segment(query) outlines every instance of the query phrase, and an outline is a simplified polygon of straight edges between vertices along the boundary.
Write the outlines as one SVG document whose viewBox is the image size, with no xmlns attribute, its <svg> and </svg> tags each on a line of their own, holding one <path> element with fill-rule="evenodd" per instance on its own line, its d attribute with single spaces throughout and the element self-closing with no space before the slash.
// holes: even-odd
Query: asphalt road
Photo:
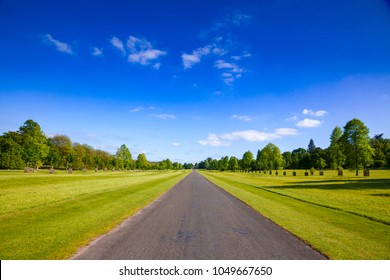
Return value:
<svg viewBox="0 0 390 280">
<path fill-rule="evenodd" d="M 297 259 L 326 259 L 322 255 L 295 237 L 212 183 L 197 172 L 193 172 L 169 191 L 114 230 L 94 241 L 89 245 L 81 249 L 73 258 L 74 259 L 154 260 L 163 259 L 167 260 L 174 259 L 182 260 L 189 259 L 214 260 L 233 259 Z"/>
</svg>

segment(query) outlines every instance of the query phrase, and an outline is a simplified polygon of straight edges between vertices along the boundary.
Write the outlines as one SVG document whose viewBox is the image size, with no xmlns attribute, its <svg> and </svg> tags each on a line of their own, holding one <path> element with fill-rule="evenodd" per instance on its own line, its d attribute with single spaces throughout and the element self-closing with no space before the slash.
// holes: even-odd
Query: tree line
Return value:
<svg viewBox="0 0 390 280">
<path fill-rule="evenodd" d="M 39 124 L 32 120 L 28 120 L 16 131 L 5 132 L 0 138 L 0 169 L 31 169 L 35 170 L 43 166 L 53 169 L 63 169 L 70 170 L 74 169 L 83 170 L 89 169 L 116 170 L 132 170 L 137 169 L 141 170 L 156 169 L 162 170 L 169 169 L 174 169 L 191 168 L 194 166 L 187 164 L 183 165 L 177 162 L 172 163 L 168 158 L 160 162 L 149 162 L 144 153 L 139 154 L 136 159 L 133 159 L 132 154 L 125 144 L 121 145 L 115 154 L 111 154 L 105 151 L 99 149 L 95 149 L 87 144 L 73 143 L 69 137 L 65 135 L 56 135 L 52 137 L 46 137 Z"/>
<path fill-rule="evenodd" d="M 344 170 L 342 169 L 356 170 L 356 175 L 358 175 L 358 170 L 370 167 L 379 168 L 390 168 L 390 139 L 383 138 L 383 134 L 376 135 L 372 138 L 369 137 L 369 130 L 361 120 L 357 119 L 352 119 L 343 128 L 335 127 L 330 136 L 330 144 L 328 148 L 324 149 L 315 146 L 314 140 L 310 139 L 309 143 L 307 148 L 299 148 L 292 151 L 288 151 L 281 153 L 280 149 L 275 145 L 270 143 L 262 149 L 257 151 L 256 159 L 251 151 L 246 151 L 243 155 L 241 159 L 225 156 L 218 160 L 209 158 L 195 165 L 195 168 L 212 170 L 249 171 L 268 171 L 284 169 L 312 169 L 323 170 L 325 167 L 333 170 Z"/>
<path fill-rule="evenodd" d="M 330 136 L 330 144 L 328 148 L 324 149 L 315 146 L 314 140 L 310 139 L 307 149 L 301 148 L 281 153 L 278 147 L 272 143 L 267 144 L 263 149 L 257 151 L 256 159 L 251 151 L 246 151 L 240 160 L 233 156 L 225 156 L 218 160 L 210 157 L 196 164 L 173 162 L 167 158 L 159 162 L 149 162 L 144 153 L 139 154 L 135 160 L 125 144 L 121 145 L 114 155 L 99 149 L 95 149 L 87 144 L 73 143 L 67 135 L 56 135 L 52 137 L 46 137 L 39 124 L 29 119 L 16 131 L 9 131 L 0 136 L 0 169 L 18 169 L 29 168 L 36 169 L 43 166 L 54 169 L 75 169 L 132 170 L 136 169 L 145 170 L 151 169 L 160 170 L 171 169 L 176 170 L 193 168 L 226 171 L 266 171 L 286 169 L 316 169 L 321 170 L 325 168 L 336 170 L 341 170 L 345 169 L 356 170 L 372 167 L 377 168 L 390 168 L 390 139 L 383 138 L 383 134 L 376 135 L 372 138 L 369 137 L 369 130 L 361 120 L 353 119 L 346 124 L 343 128 L 335 127 Z"/>
</svg>

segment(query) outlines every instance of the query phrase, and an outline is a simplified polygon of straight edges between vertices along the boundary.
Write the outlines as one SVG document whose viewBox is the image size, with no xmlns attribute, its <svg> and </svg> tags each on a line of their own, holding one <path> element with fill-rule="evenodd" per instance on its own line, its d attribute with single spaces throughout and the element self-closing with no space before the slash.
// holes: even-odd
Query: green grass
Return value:
<svg viewBox="0 0 390 280">
<path fill-rule="evenodd" d="M 113 228 L 161 195 L 185 177 L 189 173 L 184 171 L 170 172 L 120 172 L 78 173 L 68 174 L 61 172 L 51 175 L 46 171 L 41 171 L 35 174 L 27 174 L 17 171 L 0 171 L 0 259 L 66 259 L 70 257 L 82 246 L 86 245 L 95 238 Z"/>
<path fill-rule="evenodd" d="M 325 176 L 316 175 L 307 177 L 303 176 L 303 171 L 299 171 L 296 177 L 291 176 L 291 171 L 288 171 L 288 176 L 267 175 L 255 173 L 202 172 L 207 178 L 249 205 L 259 212 L 306 242 L 332 259 L 390 259 L 390 171 L 371 171 L 371 177 L 357 177 L 347 171 L 344 177 L 339 177 L 332 171 L 325 172 Z"/>
</svg>

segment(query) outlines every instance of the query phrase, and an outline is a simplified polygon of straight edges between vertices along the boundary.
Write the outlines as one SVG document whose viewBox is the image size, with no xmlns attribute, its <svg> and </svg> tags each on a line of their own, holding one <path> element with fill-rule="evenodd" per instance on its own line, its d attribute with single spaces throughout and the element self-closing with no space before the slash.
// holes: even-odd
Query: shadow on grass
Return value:
<svg viewBox="0 0 390 280">
<path fill-rule="evenodd" d="M 370 189 L 390 190 L 390 179 L 349 179 L 345 180 L 341 179 L 339 180 L 328 180 L 312 181 L 314 180 L 291 182 L 285 182 L 286 185 L 278 186 L 271 186 L 266 188 L 279 189 L 311 189 L 332 190 L 336 190 L 340 189 L 345 190 L 365 190 Z"/>
</svg>

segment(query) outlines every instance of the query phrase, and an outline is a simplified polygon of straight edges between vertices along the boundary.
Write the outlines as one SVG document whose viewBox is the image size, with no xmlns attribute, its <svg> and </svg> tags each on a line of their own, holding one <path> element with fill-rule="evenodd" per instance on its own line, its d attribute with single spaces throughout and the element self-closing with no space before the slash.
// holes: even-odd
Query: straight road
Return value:
<svg viewBox="0 0 390 280">
<path fill-rule="evenodd" d="M 209 181 L 197 172 L 193 172 L 157 200 L 126 221 L 116 229 L 97 239 L 77 253 L 72 259 L 101 259 L 128 260 L 135 259 L 139 260 L 176 259 L 180 260 L 191 259 L 211 260 L 240 259 L 325 259 L 325 257 L 298 239 Z"/>
</svg>

